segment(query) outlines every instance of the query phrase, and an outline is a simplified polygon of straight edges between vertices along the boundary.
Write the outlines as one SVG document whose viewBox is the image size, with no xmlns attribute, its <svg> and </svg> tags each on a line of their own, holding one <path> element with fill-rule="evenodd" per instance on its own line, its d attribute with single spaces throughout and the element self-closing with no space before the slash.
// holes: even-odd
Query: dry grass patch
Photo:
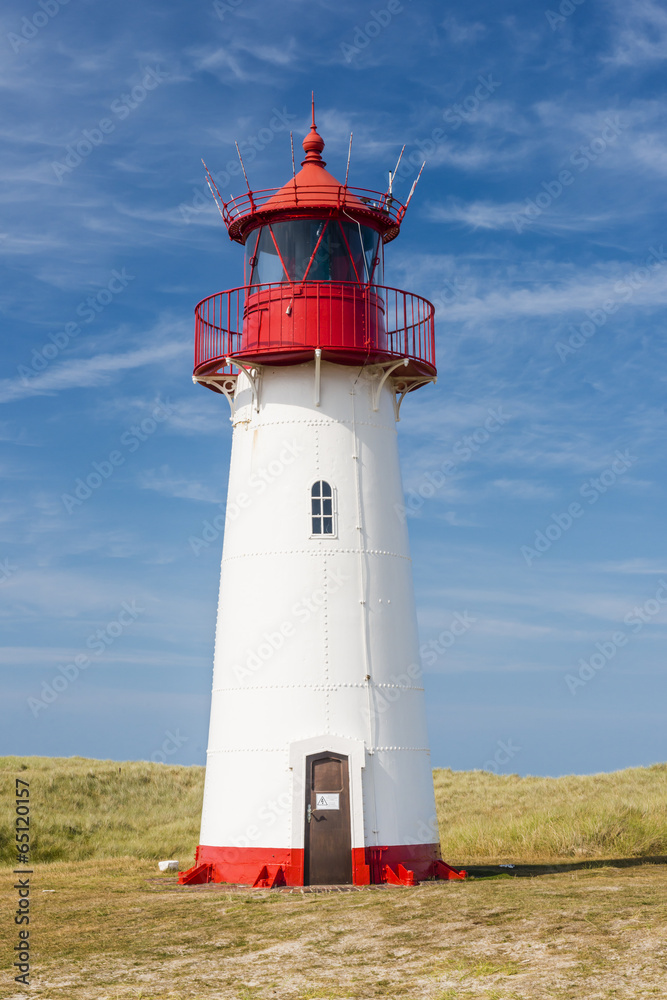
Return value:
<svg viewBox="0 0 667 1000">
<path fill-rule="evenodd" d="M 667 996 L 667 865 L 588 869 L 529 878 L 503 877 L 456 883 L 431 883 L 412 889 L 388 887 L 349 893 L 306 894 L 260 890 L 233 891 L 222 886 L 178 887 L 173 876 L 157 877 L 154 864 L 130 859 L 40 865 L 34 877 L 34 918 L 30 928 L 35 950 L 31 995 L 46 1000 L 368 1000 L 377 997 L 399 1000 L 612 1000 Z M 0 870 L 3 901 L 12 904 L 11 870 Z M 2 999 L 26 996 L 12 988 L 8 975 L 0 988 Z M 12 943 L 6 942 L 3 956 L 6 960 Z"/>
</svg>

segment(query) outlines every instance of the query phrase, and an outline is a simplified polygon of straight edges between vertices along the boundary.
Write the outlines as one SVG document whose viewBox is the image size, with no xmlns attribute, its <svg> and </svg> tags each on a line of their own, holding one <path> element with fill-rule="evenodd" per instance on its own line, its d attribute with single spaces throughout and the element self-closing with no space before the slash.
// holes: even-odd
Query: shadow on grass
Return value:
<svg viewBox="0 0 667 1000">
<path fill-rule="evenodd" d="M 595 860 L 591 859 L 578 862 L 570 862 L 546 864 L 516 864 L 510 867 L 506 866 L 476 865 L 465 864 L 465 869 L 470 877 L 477 878 L 489 878 L 502 876 L 513 877 L 534 877 L 542 875 L 607 868 L 627 868 L 648 865 L 660 865 L 667 864 L 667 855 L 628 858 Z"/>
</svg>

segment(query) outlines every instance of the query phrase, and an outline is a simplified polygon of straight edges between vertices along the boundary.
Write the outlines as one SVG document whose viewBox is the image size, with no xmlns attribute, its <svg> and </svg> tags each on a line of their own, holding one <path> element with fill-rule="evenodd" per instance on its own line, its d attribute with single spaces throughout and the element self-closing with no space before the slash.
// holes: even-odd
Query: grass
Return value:
<svg viewBox="0 0 667 1000">
<path fill-rule="evenodd" d="M 465 862 L 541 862 L 570 859 L 635 858 L 667 855 L 667 763 L 587 776 L 572 775 L 555 779 L 513 775 L 498 775 L 485 771 L 462 772 L 440 769 L 434 771 L 436 798 L 443 856 Z"/>
<path fill-rule="evenodd" d="M 142 762 L 99 761 L 82 758 L 0 757 L 0 861 L 13 862 L 13 833 L 7 821 L 14 812 L 14 777 L 30 781 L 33 859 L 37 862 L 130 856 L 147 859 L 194 856 L 200 822 L 204 769 L 200 767 L 181 767 Z"/>
<path fill-rule="evenodd" d="M 606 774 L 544 778 L 436 769 L 434 775 L 443 857 L 458 864 L 541 863 L 566 860 L 636 858 L 667 855 L 667 764 Z M 198 840 L 204 769 L 142 762 L 119 763 L 78 758 L 0 757 L 0 862 L 13 863 L 12 821 L 14 776 L 29 779 L 32 799 L 32 840 L 34 860 L 40 863 L 62 860 L 108 859 L 125 855 L 140 859 L 179 858 L 185 867 L 192 861 Z"/>
<path fill-rule="evenodd" d="M 667 865 L 640 864 L 620 869 L 606 867 L 528 878 L 476 879 L 463 883 L 426 883 L 416 888 L 386 887 L 347 893 L 306 894 L 260 890 L 232 891 L 222 886 L 178 887 L 173 876 L 157 876 L 155 863 L 127 858 L 102 861 L 60 862 L 39 866 L 33 878 L 34 914 L 30 932 L 34 948 L 30 995 L 45 1000 L 369 1000 L 626 1000 L 666 997 Z M 5 912 L 14 903 L 11 870 L 0 869 L 0 904 Z M 4 1000 L 23 998 L 7 974 L 0 976 L 0 997 Z M 11 932 L 0 947 L 5 969 L 14 938 Z"/>
<path fill-rule="evenodd" d="M 548 779 L 436 770 L 435 785 L 445 858 L 466 864 L 474 874 L 467 882 L 425 883 L 415 888 L 385 887 L 342 893 L 234 889 L 218 885 L 179 887 L 174 875 L 158 875 L 155 859 L 175 856 L 187 867 L 197 842 L 204 769 L 130 762 L 0 757 L 0 829 L 5 867 L 0 867 L 0 999 L 20 1000 L 29 995 L 45 1000 L 448 1000 L 638 1000 L 667 997 L 667 865 L 641 860 L 667 854 L 666 765 L 591 776 Z M 30 990 L 16 988 L 10 971 L 16 931 L 11 916 L 16 905 L 14 855 L 6 833 L 11 829 L 14 777 L 30 780 L 33 850 L 31 933 L 32 973 Z M 481 865 L 505 861 L 518 866 L 487 878 Z"/>
</svg>

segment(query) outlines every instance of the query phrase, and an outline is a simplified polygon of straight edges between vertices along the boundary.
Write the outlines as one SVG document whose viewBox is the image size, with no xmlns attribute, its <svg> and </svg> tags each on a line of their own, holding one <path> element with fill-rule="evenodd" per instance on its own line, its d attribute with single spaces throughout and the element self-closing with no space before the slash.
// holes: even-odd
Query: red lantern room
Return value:
<svg viewBox="0 0 667 1000">
<path fill-rule="evenodd" d="M 226 394 L 232 389 L 233 366 L 298 364 L 315 359 L 346 365 L 380 364 L 391 372 L 400 395 L 435 379 L 434 334 L 434 309 L 430 302 L 414 294 L 383 286 L 384 244 L 397 237 L 407 208 L 389 192 L 381 193 L 347 186 L 330 174 L 321 155 L 325 144 L 315 127 L 314 112 L 310 132 L 303 141 L 305 155 L 301 170 L 280 188 L 255 191 L 218 205 L 231 239 L 245 246 L 245 286 L 211 295 L 196 306 L 195 380 Z"/>
</svg>

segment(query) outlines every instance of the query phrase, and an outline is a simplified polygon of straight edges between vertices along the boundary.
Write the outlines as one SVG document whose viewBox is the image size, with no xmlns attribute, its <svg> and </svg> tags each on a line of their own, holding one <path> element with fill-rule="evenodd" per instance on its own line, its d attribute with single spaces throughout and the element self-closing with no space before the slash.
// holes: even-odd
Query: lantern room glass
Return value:
<svg viewBox="0 0 667 1000">
<path fill-rule="evenodd" d="M 350 221 L 324 218 L 286 221 L 266 225 L 249 235 L 246 245 L 246 280 L 249 285 L 256 286 L 277 282 L 323 281 L 354 282 L 361 285 L 382 284 L 382 243 L 379 233 L 369 227 Z"/>
</svg>

